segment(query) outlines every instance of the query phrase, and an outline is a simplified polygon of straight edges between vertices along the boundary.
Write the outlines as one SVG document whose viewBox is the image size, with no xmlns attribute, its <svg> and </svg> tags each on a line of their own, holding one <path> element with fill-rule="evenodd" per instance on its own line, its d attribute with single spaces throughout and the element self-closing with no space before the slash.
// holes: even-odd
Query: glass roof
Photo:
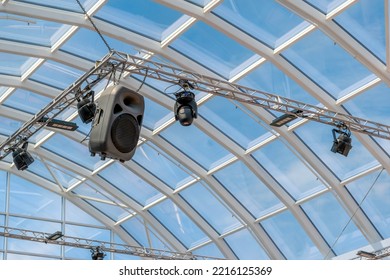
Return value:
<svg viewBox="0 0 390 280">
<path fill-rule="evenodd" d="M 197 91 L 198 115 L 191 126 L 182 126 L 174 118 L 175 88 L 170 83 L 134 75 L 122 77 L 121 85 L 139 90 L 146 100 L 139 145 L 130 161 L 123 162 L 91 156 L 88 147 L 91 124 L 84 124 L 77 114 L 76 103 L 60 114 L 59 119 L 75 122 L 79 126 L 76 131 L 42 129 L 31 137 L 28 151 L 35 160 L 25 171 L 17 170 L 10 154 L 0 162 L 0 226 L 50 233 L 61 230 L 66 236 L 185 253 L 212 258 L 241 259 L 277 259 L 316 260 L 355 255 L 361 247 L 377 245 L 390 237 L 389 221 L 390 179 L 390 140 L 352 132 L 352 149 L 347 157 L 331 152 L 333 127 L 313 120 L 300 119 L 279 128 L 268 125 L 279 113 L 271 107 L 260 107 Z M 0 4 L 0 140 L 4 141 L 105 56 L 109 48 L 295 100 L 384 124 L 390 124 L 388 62 L 389 11 L 383 0 L 304 0 L 300 1 L 280 0 L 196 0 L 136 0 L 80 1 L 99 31 L 85 17 L 77 1 L 9 0 Z M 43 246 L 38 242 L 0 237 L 0 259 L 91 259 L 89 250 L 68 246 L 55 245 Z M 111 259 L 143 259 L 132 254 L 112 253 L 106 256 Z M 105 86 L 101 82 L 95 90 L 98 98 Z"/>
</svg>

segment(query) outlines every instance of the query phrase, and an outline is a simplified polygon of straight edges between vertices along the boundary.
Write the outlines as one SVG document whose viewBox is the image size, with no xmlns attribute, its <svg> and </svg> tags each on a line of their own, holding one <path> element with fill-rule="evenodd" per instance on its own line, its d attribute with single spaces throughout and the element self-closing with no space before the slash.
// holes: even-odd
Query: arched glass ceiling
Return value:
<svg viewBox="0 0 390 280">
<path fill-rule="evenodd" d="M 25 171 L 17 171 L 10 156 L 0 162 L 0 226 L 49 232 L 60 230 L 68 236 L 230 259 L 309 259 L 352 258 L 360 248 L 378 243 L 390 237 L 388 202 L 390 198 L 390 141 L 353 133 L 352 149 L 348 157 L 332 153 L 332 127 L 301 119 L 280 128 L 268 126 L 275 116 L 275 112 L 196 92 L 200 115 L 191 127 L 183 127 L 174 120 L 173 109 L 174 100 L 166 83 L 147 79 L 139 92 L 145 97 L 146 106 L 139 144 L 133 160 L 123 163 L 91 157 L 88 150 L 89 126 L 81 122 L 73 106 L 59 117 L 78 123 L 79 129 L 74 132 L 42 130 L 30 140 L 29 151 L 36 161 Z M 390 119 L 389 111 L 388 40 L 389 13 L 387 0 L 334 1 L 316 0 L 290 0 L 260 1 L 252 0 L 152 1 L 86 0 L 81 2 L 111 48 L 134 55 L 146 55 L 151 59 L 318 106 L 387 124 Z M 109 50 L 75 1 L 3 0 L 0 6 L 0 140 L 4 140 L 92 66 Z M 32 242 L 0 237 L 0 256 L 4 259 L 89 259 L 89 250 L 72 247 L 46 246 Z M 121 82 L 126 87 L 138 88 L 142 81 L 139 77 L 128 77 Z M 112 253 L 107 256 L 112 259 L 135 259 L 139 257 Z"/>
</svg>

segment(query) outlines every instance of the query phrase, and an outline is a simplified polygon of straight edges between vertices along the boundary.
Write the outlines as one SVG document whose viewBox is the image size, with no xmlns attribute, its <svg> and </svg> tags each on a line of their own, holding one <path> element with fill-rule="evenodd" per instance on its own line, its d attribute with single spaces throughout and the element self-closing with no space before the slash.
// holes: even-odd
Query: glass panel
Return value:
<svg viewBox="0 0 390 280">
<path fill-rule="evenodd" d="M 47 60 L 44 64 L 39 67 L 29 79 L 63 90 L 66 88 L 84 74 L 80 71 L 75 69 L 53 61 Z"/>
<path fill-rule="evenodd" d="M 6 256 L 6 259 L 9 260 L 54 260 L 52 259 L 56 257 L 51 258 L 47 257 L 40 257 L 32 255 L 25 255 L 9 253 L 9 251 Z M 54 245 L 49 245 L 52 246 Z"/>
<path fill-rule="evenodd" d="M 175 146 L 197 162 L 207 169 L 211 169 L 216 166 L 233 156 L 223 148 L 216 142 L 208 136 L 201 131 L 194 125 L 184 127 L 177 122 L 173 125 L 172 125 L 161 133 L 160 135 Z"/>
<path fill-rule="evenodd" d="M 266 62 L 244 77 L 238 81 L 238 84 L 250 87 L 251 88 L 263 91 L 295 100 L 314 105 L 320 105 L 319 101 L 305 91 L 302 87 L 280 70 L 273 64 L 269 62 Z"/>
<path fill-rule="evenodd" d="M 81 8 L 80 7 L 76 1 L 62 0 L 52 0 L 49 2 L 45 0 L 14 0 L 18 2 L 23 2 L 41 5 L 42 6 L 57 8 L 63 10 L 67 10 L 77 12 L 82 12 Z M 98 0 L 80 0 L 80 2 L 86 10 L 90 9 L 92 6 L 98 2 Z"/>
<path fill-rule="evenodd" d="M 330 193 L 325 194 L 320 196 L 303 204 L 302 207 L 313 223 L 320 232 L 334 252 L 338 255 L 348 252 L 367 245 L 367 241 L 365 238 L 356 226 L 350 219 L 349 215 L 344 210 L 337 199 Z"/>
<path fill-rule="evenodd" d="M 161 41 L 161 35 L 163 31 L 180 18 L 181 14 L 178 12 L 156 3 L 149 0 L 134 0 L 130 1 L 126 0 L 109 1 L 101 10 L 99 10 L 95 17 L 96 17 L 113 24 L 140 34 L 144 35 L 157 41 Z"/>
<path fill-rule="evenodd" d="M 9 97 L 8 97 L 4 103 L 6 106 L 19 110 L 32 114 L 34 114 L 38 112 L 48 104 L 48 103 L 52 100 L 48 98 L 25 90 L 19 89 L 18 89 Z"/>
<path fill-rule="evenodd" d="M 26 240 L 22 240 L 18 239 L 8 238 L 7 241 L 7 249 L 10 251 L 14 252 L 27 253 L 25 254 L 31 253 L 45 255 L 51 255 L 54 257 L 59 257 L 60 255 L 61 250 L 61 246 L 52 244 L 48 245 L 44 243 Z M 7 259 L 12 259 L 12 256 L 9 252 L 7 255 Z M 23 259 L 31 259 L 30 255 L 27 257 L 19 256 Z M 42 256 L 41 258 L 47 258 Z"/>
<path fill-rule="evenodd" d="M 9 212 L 11 213 L 20 214 L 28 216 L 40 217 L 56 219 L 61 219 L 61 197 L 34 184 L 28 181 L 14 175 L 11 175 L 10 182 L 10 201 Z"/>
<path fill-rule="evenodd" d="M 384 170 L 382 172 L 378 171 L 364 177 L 352 183 L 348 184 L 347 188 L 350 192 L 374 225 L 379 231 L 385 239 L 390 237 L 389 221 L 390 219 L 390 211 L 388 204 L 390 197 L 390 178 L 389 173 Z"/>
<path fill-rule="evenodd" d="M 53 233 L 57 231 L 61 231 L 61 224 L 59 221 L 58 223 L 40 220 L 24 218 L 10 216 L 8 222 L 8 226 L 14 228 L 18 228 L 18 229 L 34 231 L 41 232 L 48 234 L 49 234 Z"/>
<path fill-rule="evenodd" d="M 98 220 L 82 210 L 71 202 L 67 200 L 65 204 L 65 221 L 70 222 L 82 224 L 86 224 L 102 226 L 102 223 L 98 221 Z"/>
<path fill-rule="evenodd" d="M 0 53 L 0 74 L 16 76 L 21 76 L 23 72 L 23 69 L 30 65 L 36 59 L 31 59 L 28 57 L 17 55 L 6 53 Z"/>
<path fill-rule="evenodd" d="M 46 21 L 29 17 L 25 17 L 0 13 L 0 38 L 3 39 L 37 45 L 45 46 L 50 47 L 53 42 L 52 38 L 59 33 L 61 33 L 62 28 L 62 24 L 54 22 Z"/>
<path fill-rule="evenodd" d="M 184 0 L 186 1 L 194 4 L 200 7 L 203 7 L 207 5 L 211 0 Z"/>
<path fill-rule="evenodd" d="M 217 172 L 214 175 L 229 192 L 234 196 L 235 196 L 240 203 L 251 212 L 254 217 L 257 218 L 272 212 L 283 207 L 283 205 L 271 191 L 241 162 L 237 162 Z"/>
<path fill-rule="evenodd" d="M 99 159 L 99 157 L 92 157 L 88 149 L 85 145 L 81 144 L 70 139 L 57 133 L 44 143 L 43 147 L 54 153 L 59 155 L 88 169 L 93 170 L 106 162 Z"/>
<path fill-rule="evenodd" d="M 79 182 L 84 178 L 70 171 L 51 162 L 47 161 L 47 159 L 45 160 L 51 171 L 62 186 L 62 187 L 67 188 Z"/>
<path fill-rule="evenodd" d="M 107 47 L 97 33 L 83 28 L 80 28 L 60 49 L 63 51 L 74 54 L 81 57 L 94 61 L 98 60 L 105 56 L 109 52 Z M 119 51 L 124 52 L 135 55 L 138 51 L 128 44 L 105 36 L 104 38 L 112 49 Z"/>
<path fill-rule="evenodd" d="M 267 254 L 264 250 L 259 244 L 250 232 L 246 229 L 240 231 L 229 236 L 225 237 L 225 240 L 232 249 L 237 257 L 240 259 L 253 260 L 268 260 L 269 258 Z"/>
<path fill-rule="evenodd" d="M 203 246 L 196 250 L 192 251 L 194 255 L 196 255 L 213 258 L 225 258 L 221 251 L 218 248 L 214 243 L 212 243 L 205 246 Z"/>
<path fill-rule="evenodd" d="M 387 103 L 390 102 L 390 90 L 388 86 L 384 83 L 380 83 L 380 84 L 368 90 L 363 93 L 358 95 L 343 105 L 348 111 L 351 115 L 362 118 L 368 119 L 372 121 L 381 123 L 386 124 L 390 123 L 390 113 L 388 109 Z"/>
<path fill-rule="evenodd" d="M 245 48 L 226 36 L 221 32 L 217 31 L 201 21 L 198 21 L 179 38 L 174 41 L 170 46 L 172 48 L 200 64 L 224 77 L 228 78 L 230 76 L 230 72 L 239 65 L 254 55 L 253 52 Z"/>
<path fill-rule="evenodd" d="M 318 179 L 311 171 L 285 144 L 280 141 L 274 141 L 263 148 L 253 153 L 254 158 L 272 175 L 291 196 L 298 200 L 322 190 L 325 188 Z"/>
<path fill-rule="evenodd" d="M 47 168 L 44 164 L 39 158 L 35 157 L 34 158 L 34 162 L 28 167 L 28 171 L 29 171 L 51 182 L 56 183 L 55 179 L 52 176 Z"/>
<path fill-rule="evenodd" d="M 172 250 L 161 240 L 163 240 L 155 231 L 151 229 L 150 225 L 141 218 L 137 216 L 133 218 L 122 223 L 121 225 L 139 244 L 141 246 L 148 248 L 152 248 L 162 250 Z M 120 244 L 124 244 L 123 240 Z"/>
<path fill-rule="evenodd" d="M 263 221 L 261 224 L 288 260 L 289 259 L 299 259 L 304 260 L 313 259 L 322 259 L 323 257 L 316 247 L 296 220 L 294 216 L 288 211 L 282 213 Z"/>
<path fill-rule="evenodd" d="M 163 196 L 161 193 L 131 171 L 122 165 L 118 163 L 114 163 L 100 172 L 99 175 L 100 176 L 132 198 L 139 203 L 144 206 L 155 201 Z"/>
<path fill-rule="evenodd" d="M 65 224 L 65 235 L 71 237 L 89 239 L 89 240 L 105 242 L 110 242 L 110 231 L 107 229 L 88 227 Z"/>
<path fill-rule="evenodd" d="M 147 98 L 144 98 L 145 104 L 145 108 L 143 121 L 142 125 L 152 130 L 153 130 L 157 128 L 161 125 L 165 123 L 169 120 L 173 118 L 174 118 L 173 109 L 169 110 L 166 108 Z"/>
<path fill-rule="evenodd" d="M 0 171 L 0 212 L 5 212 L 6 206 L 6 201 L 7 183 L 7 173 L 3 171 Z M 0 225 L 3 225 L 3 221 L 2 217 L 4 217 L 0 215 Z"/>
<path fill-rule="evenodd" d="M 171 232 L 178 238 L 182 244 L 188 248 L 194 247 L 205 242 L 209 240 L 209 239 L 196 225 L 184 212 L 171 201 L 167 199 L 150 209 L 149 208 L 149 212 L 153 215 Z"/>
<path fill-rule="evenodd" d="M 336 98 L 340 97 L 352 91 L 361 85 L 360 80 L 371 80 L 376 77 L 363 66 L 352 56 L 336 44 L 320 31 L 315 31 L 302 39 L 287 50 L 282 55 L 316 83 Z"/>
<path fill-rule="evenodd" d="M 331 152 L 331 148 L 333 144 L 332 127 L 318 123 L 309 122 L 295 131 L 297 134 L 305 143 L 341 180 L 348 178 L 364 170 L 368 169 L 377 165 L 378 163 L 376 160 L 358 140 L 352 136 L 352 149 L 346 157 L 338 153 Z"/>
<path fill-rule="evenodd" d="M 297 34 L 299 31 L 303 30 L 304 26 L 308 26 L 308 23 L 303 25 L 303 20 L 279 4 L 273 1 L 263 1 L 260 6 L 258 0 L 231 0 L 222 2 L 213 12 L 220 17 L 228 21 L 233 25 L 237 27 L 244 32 L 258 39 L 273 48 L 276 44 L 277 39 L 285 36 L 284 40 L 286 40 Z M 283 21 L 283 25 L 279 23 Z M 286 36 L 289 32 L 290 34 Z"/>
<path fill-rule="evenodd" d="M 225 98 L 216 96 L 202 106 L 199 112 L 205 119 L 213 124 L 215 128 L 220 130 L 227 136 L 244 148 L 248 148 L 253 141 L 267 132 L 254 118 L 250 116 L 248 112 L 241 110 L 242 105 L 237 104 Z"/>
<path fill-rule="evenodd" d="M 362 0 L 357 2 L 345 11 L 335 18 L 335 21 L 343 27 L 347 32 L 353 36 L 359 41 L 375 55 L 384 62 L 386 61 L 386 41 L 385 18 L 385 1 L 379 0 Z"/>
<path fill-rule="evenodd" d="M 0 116 L 0 134 L 1 134 L 5 136 L 9 136 L 12 134 L 21 127 L 22 123 L 11 119 Z"/>
<path fill-rule="evenodd" d="M 321 11 L 326 14 L 327 13 L 331 11 L 343 3 L 347 1 L 345 0 L 305 0 L 303 1 L 307 2 Z"/>
<path fill-rule="evenodd" d="M 116 222 L 121 220 L 128 216 L 134 212 L 129 208 L 120 207 L 117 205 L 98 201 L 90 200 L 86 200 L 87 202 L 96 208 L 96 209 L 104 214 Z"/>
<path fill-rule="evenodd" d="M 221 200 L 217 198 L 215 193 L 210 190 L 200 183 L 197 183 L 179 193 L 180 195 L 216 230 L 221 234 L 228 232 L 242 225 L 239 220 L 234 216 L 233 212 L 226 207 Z"/>
<path fill-rule="evenodd" d="M 183 183 L 188 181 L 192 178 L 189 171 L 183 170 L 183 168 L 167 155 L 161 152 L 156 146 L 151 143 L 147 143 L 137 148 L 139 152 L 134 155 L 133 160 L 140 165 L 150 172 L 173 189 L 175 189 L 183 185 Z"/>
</svg>

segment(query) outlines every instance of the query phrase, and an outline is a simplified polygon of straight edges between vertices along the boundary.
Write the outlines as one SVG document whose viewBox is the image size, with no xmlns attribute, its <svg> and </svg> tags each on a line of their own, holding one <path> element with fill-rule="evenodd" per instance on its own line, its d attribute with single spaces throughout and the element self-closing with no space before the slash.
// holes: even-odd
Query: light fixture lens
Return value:
<svg viewBox="0 0 390 280">
<path fill-rule="evenodd" d="M 78 111 L 79 116 L 83 123 L 90 123 L 93 119 L 95 115 L 96 110 L 96 106 L 94 102 L 92 102 L 87 98 L 85 98 L 80 101 L 79 101 L 77 105 Z"/>
<path fill-rule="evenodd" d="M 32 156 L 25 150 L 21 148 L 17 148 L 12 154 L 13 158 L 13 161 L 17 169 L 22 171 L 27 169 L 30 164 L 34 162 L 34 160 Z"/>
</svg>

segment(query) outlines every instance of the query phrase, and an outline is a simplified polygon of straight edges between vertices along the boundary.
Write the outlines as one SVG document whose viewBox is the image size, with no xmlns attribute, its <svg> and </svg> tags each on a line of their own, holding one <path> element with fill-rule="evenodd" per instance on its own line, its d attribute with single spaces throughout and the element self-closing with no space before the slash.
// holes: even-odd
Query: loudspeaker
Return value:
<svg viewBox="0 0 390 280">
<path fill-rule="evenodd" d="M 97 109 L 90 134 L 89 145 L 89 150 L 92 156 L 99 154 L 102 160 L 109 158 L 120 160 L 122 162 L 130 160 L 135 152 L 140 133 L 145 105 L 143 96 L 132 90 L 120 85 L 115 85 L 106 88 L 97 101 Z"/>
</svg>

